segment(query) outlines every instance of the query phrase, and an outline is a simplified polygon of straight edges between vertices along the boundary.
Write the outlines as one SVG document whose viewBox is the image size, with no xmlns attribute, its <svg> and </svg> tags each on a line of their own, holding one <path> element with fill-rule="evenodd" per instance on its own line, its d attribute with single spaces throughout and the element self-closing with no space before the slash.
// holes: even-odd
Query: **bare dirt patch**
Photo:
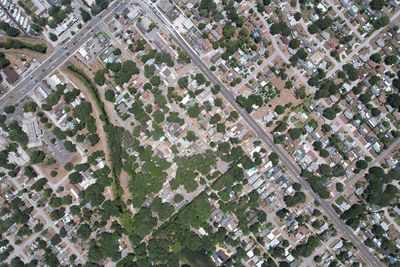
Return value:
<svg viewBox="0 0 400 267">
<path fill-rule="evenodd" d="M 130 178 L 128 174 L 124 171 L 122 171 L 119 177 L 119 181 L 124 193 L 123 196 L 123 201 L 126 203 L 130 198 L 131 200 L 132 196 L 129 190 L 128 191 L 129 185 L 129 180 Z"/>
</svg>

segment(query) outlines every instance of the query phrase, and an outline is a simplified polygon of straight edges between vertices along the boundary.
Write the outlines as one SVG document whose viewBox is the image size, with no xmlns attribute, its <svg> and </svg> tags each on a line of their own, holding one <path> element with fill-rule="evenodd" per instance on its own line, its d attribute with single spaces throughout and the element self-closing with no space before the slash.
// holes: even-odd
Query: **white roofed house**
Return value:
<svg viewBox="0 0 400 267">
<path fill-rule="evenodd" d="M 23 113 L 22 126 L 23 131 L 27 133 L 29 141 L 27 145 L 28 148 L 33 148 L 38 147 L 43 145 L 42 139 L 43 133 L 39 126 L 37 118 L 33 112 Z"/>
</svg>

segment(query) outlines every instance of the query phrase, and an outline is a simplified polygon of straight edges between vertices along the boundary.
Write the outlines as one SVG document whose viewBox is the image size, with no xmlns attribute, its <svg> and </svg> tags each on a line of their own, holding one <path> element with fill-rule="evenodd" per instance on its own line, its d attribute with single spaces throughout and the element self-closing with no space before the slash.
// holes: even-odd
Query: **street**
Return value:
<svg viewBox="0 0 400 267">
<path fill-rule="evenodd" d="M 22 80 L 5 94 L 4 94 L 0 100 L 0 110 L 9 105 L 13 105 L 24 97 L 29 94 L 29 92 L 38 87 L 43 79 L 69 59 L 73 54 L 97 32 L 97 27 L 101 28 L 101 23 L 108 20 L 123 7 L 125 7 L 127 3 L 124 1 L 115 1 L 105 10 L 100 13 L 95 17 L 85 26 L 81 30 L 75 34 L 74 38 L 68 41 L 61 47 L 57 47 L 51 55 L 36 69 L 32 71 L 30 75 Z"/>
<path fill-rule="evenodd" d="M 210 82 L 221 87 L 221 93 L 224 97 L 247 123 L 258 137 L 270 148 L 270 150 L 278 154 L 283 165 L 285 165 L 289 174 L 291 174 L 315 200 L 319 202 L 320 207 L 339 232 L 351 242 L 359 250 L 360 255 L 367 265 L 374 266 L 382 266 L 382 264 L 359 239 L 354 233 L 339 217 L 329 202 L 323 199 L 312 190 L 311 187 L 306 180 L 300 178 L 301 170 L 299 166 L 298 166 L 281 146 L 274 144 L 273 140 L 254 119 L 254 118 L 238 105 L 233 94 L 214 74 L 201 59 L 197 53 L 193 49 L 174 28 L 167 18 L 153 5 L 150 8 L 149 4 L 139 3 L 144 10 L 149 14 L 152 14 L 153 19 L 158 22 L 158 26 L 170 33 L 170 37 L 175 41 L 178 46 L 189 54 L 192 60 L 193 64 L 197 66 L 204 74 Z"/>
</svg>

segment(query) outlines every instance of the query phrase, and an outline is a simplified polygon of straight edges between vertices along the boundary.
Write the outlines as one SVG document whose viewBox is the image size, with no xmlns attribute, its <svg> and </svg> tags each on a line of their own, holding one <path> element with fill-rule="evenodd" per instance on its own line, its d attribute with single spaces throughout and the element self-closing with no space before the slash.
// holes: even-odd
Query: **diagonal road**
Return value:
<svg viewBox="0 0 400 267">
<path fill-rule="evenodd" d="M 391 153 L 397 149 L 400 144 L 400 139 L 397 139 L 396 141 L 392 143 L 389 147 L 376 157 L 368 164 L 368 168 L 359 172 L 359 173 L 345 180 L 346 185 L 345 183 L 344 191 L 348 190 L 351 186 L 352 188 L 356 182 L 367 173 L 368 169 L 377 165 Z"/>
<path fill-rule="evenodd" d="M 160 27 L 170 33 L 170 36 L 175 42 L 178 45 L 191 56 L 193 64 L 197 66 L 212 83 L 221 87 L 221 93 L 224 97 L 248 124 L 254 132 L 271 150 L 279 155 L 282 163 L 286 166 L 288 173 L 292 175 L 315 200 L 319 202 L 321 208 L 329 219 L 331 223 L 333 223 L 340 234 L 349 240 L 358 250 L 366 265 L 377 267 L 383 265 L 360 240 L 354 233 L 338 216 L 328 201 L 323 199 L 313 191 L 307 181 L 300 179 L 301 168 L 295 163 L 294 163 L 290 156 L 281 146 L 274 144 L 273 140 L 254 119 L 254 118 L 241 108 L 236 102 L 233 94 L 214 74 L 201 59 L 197 53 L 175 29 L 174 27 L 164 15 L 159 11 L 155 5 L 147 2 L 138 2 L 148 15 L 151 15 L 153 19 L 157 22 Z"/>
<path fill-rule="evenodd" d="M 127 0 L 121 1 L 114 1 L 108 8 L 104 10 L 96 16 L 92 18 L 92 20 L 78 32 L 77 32 L 73 38 L 68 41 L 62 46 L 57 47 L 51 55 L 36 69 L 5 94 L 4 94 L 0 100 L 0 109 L 2 109 L 6 106 L 13 105 L 27 95 L 29 95 L 32 90 L 39 86 L 42 80 L 66 61 L 85 43 L 96 33 L 97 29 L 101 29 L 102 22 L 110 20 L 114 15 L 128 5 Z"/>
<path fill-rule="evenodd" d="M 367 47 L 370 49 L 370 52 L 374 52 L 370 43 L 376 37 L 381 35 L 382 33 L 387 27 L 383 27 L 379 29 L 374 31 L 370 36 L 363 40 L 361 45 L 360 45 L 355 49 L 351 51 L 348 55 L 346 55 L 345 59 L 340 62 L 336 64 L 334 68 L 327 72 L 326 77 L 331 77 L 336 74 L 337 71 L 342 69 L 343 65 L 344 65 L 350 62 L 353 58 L 353 56 L 357 55 L 363 49 Z M 400 17 L 400 9 L 390 16 L 390 23 L 392 23 L 396 24 L 397 21 Z"/>
</svg>

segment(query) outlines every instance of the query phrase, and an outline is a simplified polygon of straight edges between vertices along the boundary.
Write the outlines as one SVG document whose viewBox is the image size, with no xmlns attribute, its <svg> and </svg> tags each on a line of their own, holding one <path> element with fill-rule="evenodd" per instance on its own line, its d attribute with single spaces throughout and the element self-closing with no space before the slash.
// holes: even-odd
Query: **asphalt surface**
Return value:
<svg viewBox="0 0 400 267">
<path fill-rule="evenodd" d="M 278 154 L 282 163 L 287 169 L 288 173 L 292 175 L 313 198 L 320 203 L 319 208 L 323 210 L 325 214 L 333 224 L 341 235 L 347 239 L 358 249 L 360 257 L 364 260 L 366 265 L 377 267 L 383 264 L 373 255 L 366 245 L 362 243 L 358 237 L 354 233 L 339 217 L 335 211 L 331 206 L 331 204 L 323 199 L 311 189 L 311 187 L 308 182 L 300 177 L 301 170 L 299 166 L 293 162 L 290 155 L 279 145 L 274 144 L 272 137 L 266 133 L 258 123 L 254 119 L 254 118 L 238 105 L 233 94 L 214 74 L 201 59 L 195 51 L 174 28 L 166 17 L 153 6 L 148 3 L 139 3 L 148 14 L 152 14 L 154 19 L 159 22 L 159 27 L 163 28 L 170 33 L 170 37 L 185 51 L 189 54 L 192 60 L 193 64 L 197 66 L 212 83 L 221 87 L 221 93 L 225 98 L 247 123 L 258 137 L 274 152 Z"/>
<path fill-rule="evenodd" d="M 339 233 L 349 240 L 359 251 L 361 256 L 367 265 L 374 266 L 381 266 L 382 264 L 368 249 L 353 232 L 338 216 L 329 203 L 321 198 L 317 194 L 313 192 L 309 184 L 305 180 L 300 178 L 300 169 L 298 165 L 293 162 L 291 158 L 281 146 L 274 144 L 273 140 L 252 117 L 237 104 L 234 96 L 230 90 L 213 74 L 199 56 L 193 49 L 175 30 L 168 20 L 157 10 L 146 2 L 136 2 L 159 22 L 159 26 L 165 28 L 175 42 L 191 56 L 193 62 L 204 74 L 212 83 L 221 87 L 221 93 L 225 98 L 247 123 L 261 140 L 266 143 L 271 150 L 279 155 L 281 161 L 291 175 L 301 183 L 303 187 L 313 198 L 319 202 L 320 207 L 335 226 Z M 126 1 L 115 1 L 108 8 L 95 17 L 70 40 L 63 45 L 63 47 L 59 47 L 35 70 L 27 77 L 3 96 L 0 100 L 0 110 L 8 105 L 13 105 L 38 86 L 43 79 L 67 60 L 86 42 L 90 39 L 95 32 L 95 28 L 104 20 L 106 20 L 127 5 Z"/>
<path fill-rule="evenodd" d="M 25 96 L 30 94 L 32 90 L 39 86 L 42 80 L 66 61 L 85 43 L 97 32 L 97 28 L 101 28 L 101 23 L 110 19 L 117 12 L 128 5 L 126 1 L 113 1 L 108 8 L 104 10 L 96 16 L 78 32 L 74 36 L 74 37 L 63 44 L 63 46 L 56 47 L 53 53 L 37 68 L 26 77 L 25 77 L 15 86 L 0 98 L 0 110 L 7 106 L 16 104 L 19 101 Z"/>
</svg>

